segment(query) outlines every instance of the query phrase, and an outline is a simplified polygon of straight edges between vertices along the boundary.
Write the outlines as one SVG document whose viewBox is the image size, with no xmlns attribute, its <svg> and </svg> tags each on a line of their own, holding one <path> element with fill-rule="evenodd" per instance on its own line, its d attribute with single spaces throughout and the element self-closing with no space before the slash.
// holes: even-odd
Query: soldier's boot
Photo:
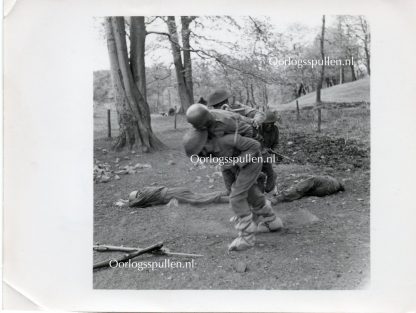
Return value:
<svg viewBox="0 0 416 313">
<path fill-rule="evenodd" d="M 228 250 L 231 251 L 240 251 L 248 249 L 254 246 L 255 242 L 255 233 L 257 226 L 253 221 L 253 215 L 251 214 L 244 217 L 237 217 L 233 219 L 236 223 L 234 227 L 238 230 L 238 237 L 229 245 Z"/>
<path fill-rule="evenodd" d="M 283 223 L 281 219 L 273 212 L 270 201 L 268 200 L 267 199 L 265 204 L 260 210 L 256 211 L 256 214 L 260 216 L 261 218 L 257 225 L 257 229 L 256 232 L 258 233 L 273 232 L 279 230 L 283 227 Z"/>
</svg>

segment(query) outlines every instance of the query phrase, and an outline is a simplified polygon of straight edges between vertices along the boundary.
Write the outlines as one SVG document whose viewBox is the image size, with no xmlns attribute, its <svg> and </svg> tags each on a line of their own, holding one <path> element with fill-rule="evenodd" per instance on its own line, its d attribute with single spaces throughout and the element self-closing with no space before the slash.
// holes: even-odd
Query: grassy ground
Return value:
<svg viewBox="0 0 416 313">
<path fill-rule="evenodd" d="M 94 184 L 94 241 L 99 243 L 143 247 L 161 241 L 172 251 L 203 254 L 203 258 L 197 258 L 194 269 L 164 269 L 139 271 L 135 269 L 105 269 L 95 271 L 93 277 L 94 288 L 105 289 L 350 289 L 361 288 L 369 281 L 370 243 L 369 226 L 370 204 L 369 186 L 370 172 L 363 169 L 341 170 L 320 165 L 295 163 L 276 165 L 278 190 L 283 189 L 295 183 L 307 174 L 329 174 L 343 181 L 347 191 L 322 198 L 306 198 L 290 203 L 280 204 L 274 208 L 285 224 L 285 231 L 257 236 L 257 246 L 249 251 L 237 253 L 227 253 L 227 246 L 236 235 L 229 221 L 232 213 L 226 204 L 215 204 L 199 207 L 181 204 L 177 207 L 158 206 L 141 209 L 124 207 L 118 207 L 114 204 L 119 198 L 126 199 L 130 191 L 151 185 L 178 186 L 187 187 L 196 192 L 209 192 L 223 189 L 223 183 L 220 177 L 214 177 L 214 184 L 209 179 L 214 171 L 214 167 L 195 168 L 185 156 L 181 144 L 183 134 L 189 127 L 182 116 L 178 116 L 178 128 L 173 130 L 173 117 L 152 116 L 153 129 L 169 148 L 165 151 L 151 154 L 125 151 L 117 154 L 111 150 L 111 140 L 106 139 L 105 118 L 105 108 L 96 106 L 94 156 L 95 162 L 108 162 L 114 171 L 118 165 L 145 163 L 152 164 L 152 169 L 144 169 L 135 174 L 122 175 L 120 180 Z M 327 112 L 323 114 L 323 130 L 321 135 L 316 135 L 313 111 L 302 110 L 301 120 L 297 120 L 293 112 L 282 112 L 280 129 L 284 146 L 292 134 L 305 132 L 310 138 L 325 135 L 353 138 L 369 149 L 369 107 L 358 107 Z M 167 257 L 147 255 L 137 259 L 143 261 L 162 261 Z M 94 262 L 108 259 L 112 254 L 94 252 Z M 241 274 L 237 269 L 242 264 L 248 268 Z M 170 260 L 184 261 L 188 259 L 175 257 Z"/>
<path fill-rule="evenodd" d="M 356 81 L 334 86 L 329 88 L 323 88 L 321 96 L 323 102 L 340 103 L 368 102 L 370 102 L 370 77 L 365 78 Z M 307 106 L 313 105 L 315 103 L 316 95 L 315 91 L 303 96 L 298 99 L 300 108 Z M 296 109 L 296 101 L 291 102 L 286 104 L 273 105 L 273 109 L 280 110 Z"/>
<path fill-rule="evenodd" d="M 333 137 L 340 137 L 348 139 L 355 139 L 369 147 L 370 145 L 370 107 L 367 105 L 360 105 L 360 106 L 349 108 L 335 107 L 328 109 L 322 109 L 322 114 L 321 135 L 325 135 Z M 304 109 L 300 111 L 300 118 L 297 120 L 297 114 L 295 110 L 278 111 L 281 118 L 279 125 L 282 129 L 285 129 L 289 132 L 293 132 L 316 133 L 317 127 L 317 114 L 316 110 L 310 110 Z"/>
</svg>

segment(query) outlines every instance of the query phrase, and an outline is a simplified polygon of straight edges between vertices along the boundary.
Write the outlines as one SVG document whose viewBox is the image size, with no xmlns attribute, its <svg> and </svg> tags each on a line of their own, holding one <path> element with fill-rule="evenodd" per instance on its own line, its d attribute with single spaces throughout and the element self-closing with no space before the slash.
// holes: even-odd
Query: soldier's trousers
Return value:
<svg viewBox="0 0 416 313">
<path fill-rule="evenodd" d="M 269 155 L 268 153 L 263 155 L 263 159 L 264 161 L 262 165 L 261 170 L 265 175 L 265 179 L 259 180 L 259 187 L 262 192 L 268 192 L 272 191 L 275 187 L 276 181 L 276 174 L 274 171 L 272 163 L 269 163 L 265 161 Z M 230 194 L 231 190 L 231 185 L 236 179 L 236 171 L 232 169 L 228 169 L 222 171 L 223 180 L 228 194 Z"/>
<path fill-rule="evenodd" d="M 273 168 L 273 163 L 269 162 L 267 158 L 271 155 L 267 152 L 266 152 L 262 154 L 263 160 L 262 169 L 261 171 L 266 174 L 266 184 L 263 189 L 267 192 L 268 192 L 272 191 L 275 187 L 276 182 L 276 175 Z"/>
<path fill-rule="evenodd" d="M 230 206 L 236 216 L 241 217 L 246 216 L 253 212 L 259 211 L 265 206 L 265 196 L 257 184 L 257 179 L 261 171 L 262 163 L 248 163 L 245 167 L 240 169 L 236 167 L 222 171 L 225 179 L 230 179 L 234 176 L 234 181 L 232 182 L 230 196 Z"/>
</svg>

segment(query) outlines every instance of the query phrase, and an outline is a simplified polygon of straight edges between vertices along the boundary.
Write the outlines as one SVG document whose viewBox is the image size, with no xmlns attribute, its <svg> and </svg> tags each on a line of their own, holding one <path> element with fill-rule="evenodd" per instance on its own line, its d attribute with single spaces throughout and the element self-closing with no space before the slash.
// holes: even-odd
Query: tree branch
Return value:
<svg viewBox="0 0 416 313">
<path fill-rule="evenodd" d="M 171 36 L 169 33 L 154 31 L 146 31 L 146 35 L 151 34 L 156 34 L 166 36 L 167 36 L 170 40 Z"/>
</svg>

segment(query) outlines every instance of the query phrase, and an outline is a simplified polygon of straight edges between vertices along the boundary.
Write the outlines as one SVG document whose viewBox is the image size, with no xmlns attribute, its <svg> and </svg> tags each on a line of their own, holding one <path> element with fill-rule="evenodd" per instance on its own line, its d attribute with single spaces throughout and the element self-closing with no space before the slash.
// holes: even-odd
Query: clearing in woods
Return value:
<svg viewBox="0 0 416 313">
<path fill-rule="evenodd" d="M 370 244 L 369 221 L 370 211 L 369 178 L 369 144 L 370 110 L 367 104 L 351 108 L 334 108 L 323 111 L 323 126 L 321 135 L 315 132 L 315 114 L 313 110 L 301 110 L 301 120 L 297 120 L 294 111 L 282 111 L 280 124 L 281 140 L 279 150 L 294 159 L 294 163 L 281 163 L 274 165 L 277 176 L 277 190 L 284 189 L 310 174 L 329 174 L 344 182 L 346 191 L 323 198 L 311 197 L 274 206 L 276 213 L 281 216 L 286 226 L 284 230 L 276 233 L 258 235 L 256 247 L 247 251 L 228 253 L 227 246 L 235 236 L 235 231 L 229 221 L 232 213 L 227 204 L 214 204 L 199 207 L 181 204 L 177 207 L 159 206 L 144 208 L 119 207 L 114 204 L 120 199 L 126 199 L 131 191 L 150 185 L 174 187 L 183 185 L 198 193 L 223 190 L 222 177 L 213 176 L 215 166 L 194 167 L 182 150 L 182 136 L 189 127 L 183 116 L 178 116 L 178 128 L 173 130 L 173 117 L 152 116 L 153 128 L 158 136 L 170 148 L 165 151 L 149 154 L 125 151 L 118 153 L 111 150 L 111 141 L 106 138 L 106 106 L 97 104 L 94 109 L 95 134 L 94 153 L 94 164 L 107 163 L 111 171 L 117 171 L 121 167 L 138 163 L 151 164 L 151 168 L 139 169 L 136 174 L 121 175 L 117 181 L 112 173 L 108 183 L 94 183 L 94 243 L 145 247 L 162 241 L 170 251 L 201 254 L 205 257 L 194 259 L 196 265 L 191 269 L 147 269 L 140 271 L 135 268 L 120 268 L 96 270 L 93 275 L 94 288 L 103 289 L 351 289 L 362 288 L 369 282 L 370 264 Z M 149 254 L 138 257 L 135 261 L 164 261 L 167 257 Z M 94 262 L 101 261 L 121 254 L 94 252 Z M 173 261 L 186 261 L 190 259 L 178 257 L 168 257 Z"/>
</svg>

